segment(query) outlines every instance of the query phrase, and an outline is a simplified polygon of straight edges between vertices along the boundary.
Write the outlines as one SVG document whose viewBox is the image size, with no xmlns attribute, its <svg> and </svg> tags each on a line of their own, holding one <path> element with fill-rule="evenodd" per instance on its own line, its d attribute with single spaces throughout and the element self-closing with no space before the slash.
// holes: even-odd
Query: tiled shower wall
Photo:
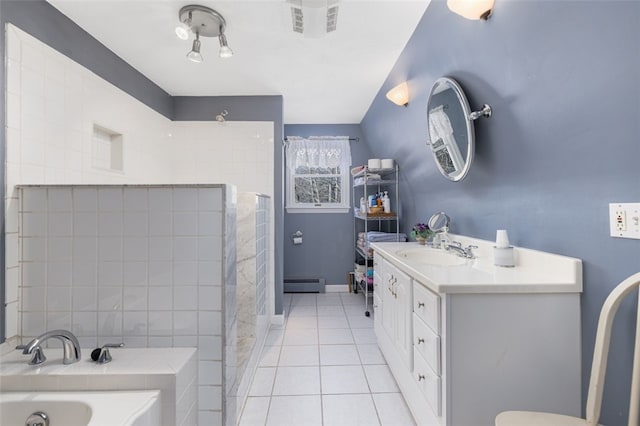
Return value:
<svg viewBox="0 0 640 426">
<path fill-rule="evenodd" d="M 248 394 L 251 379 L 254 374 L 259 362 L 259 357 L 264 345 L 270 322 L 267 305 L 269 260 L 269 215 L 271 199 L 263 194 L 249 193 L 239 193 L 238 198 L 238 211 L 237 222 L 238 226 L 237 243 L 237 329 L 238 337 L 237 352 L 238 369 L 236 386 L 237 406 L 241 407 Z"/>
<path fill-rule="evenodd" d="M 237 243 L 237 311 L 238 355 L 237 394 L 241 403 L 247 394 L 250 380 L 259 360 L 258 356 L 262 348 L 268 329 L 270 320 L 267 307 L 267 297 L 268 267 L 269 261 L 268 248 L 269 236 L 268 231 L 269 213 L 271 198 L 263 194 L 249 193 L 239 193 L 238 198 L 238 213 L 237 222 L 238 226 Z"/>
<path fill-rule="evenodd" d="M 270 256 L 269 243 L 270 245 L 270 230 L 269 226 L 270 222 L 271 200 L 268 196 L 261 195 L 257 197 L 256 216 L 256 226 L 257 230 L 256 241 L 256 304 L 258 320 L 258 330 L 263 329 L 264 331 L 268 327 L 269 315 L 269 296 Z"/>
<path fill-rule="evenodd" d="M 21 188 L 20 221 L 21 262 L 23 275 L 22 300 L 22 327 L 24 339 L 29 339 L 51 329 L 68 329 L 77 335 L 84 348 L 98 347 L 103 344 L 124 342 L 128 347 L 197 347 L 199 355 L 199 424 L 222 425 L 224 359 L 233 365 L 234 350 L 235 298 L 224 300 L 235 293 L 235 209 L 233 188 L 222 185 L 162 186 L 41 186 Z M 196 424 L 195 408 L 193 416 L 186 424 Z"/>
<path fill-rule="evenodd" d="M 6 268 L 6 336 L 10 338 L 19 334 L 18 321 L 19 297 L 18 196 L 14 186 L 29 184 L 161 184 L 184 183 L 232 183 L 241 191 L 259 192 L 273 196 L 273 122 L 172 122 L 81 66 L 14 26 L 8 24 L 6 40 L 6 97 L 7 101 L 6 138 Z M 124 154 L 122 170 L 103 168 L 105 162 L 98 158 L 103 152 L 93 144 L 95 126 L 120 134 Z M 274 225 L 272 220 L 269 226 L 272 234 Z M 273 241 L 268 249 L 273 253 Z M 274 281 L 269 277 L 271 289 Z"/>
</svg>

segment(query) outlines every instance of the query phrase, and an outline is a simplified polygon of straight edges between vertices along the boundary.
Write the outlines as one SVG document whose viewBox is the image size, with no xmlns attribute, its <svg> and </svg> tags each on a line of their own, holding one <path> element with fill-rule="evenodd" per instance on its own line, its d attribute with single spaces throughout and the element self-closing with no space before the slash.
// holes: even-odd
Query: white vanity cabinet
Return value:
<svg viewBox="0 0 640 426">
<path fill-rule="evenodd" d="M 467 426 L 493 425 L 495 416 L 502 411 L 510 409 L 540 410 L 579 416 L 581 408 L 581 365 L 580 324 L 581 262 L 576 259 L 523 249 L 519 254 L 520 267 L 495 269 L 487 258 L 491 251 L 482 240 L 469 239 L 466 244 L 480 245 L 477 259 L 464 265 L 444 266 L 411 263 L 406 257 L 397 256 L 396 252 L 413 246 L 400 243 L 375 243 L 374 277 L 378 286 L 374 326 L 378 343 L 418 425 Z"/>
</svg>

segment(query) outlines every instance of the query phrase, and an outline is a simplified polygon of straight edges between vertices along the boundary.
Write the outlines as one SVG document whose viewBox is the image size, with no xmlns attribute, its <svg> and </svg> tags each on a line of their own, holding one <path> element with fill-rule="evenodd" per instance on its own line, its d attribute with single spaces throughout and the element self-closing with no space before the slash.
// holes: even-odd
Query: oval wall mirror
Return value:
<svg viewBox="0 0 640 426">
<path fill-rule="evenodd" d="M 475 136 L 473 123 L 478 117 L 491 117 L 491 108 L 486 103 L 480 111 L 472 112 L 466 97 L 460 85 L 453 78 L 442 77 L 435 82 L 429 95 L 427 109 L 428 133 L 428 139 L 427 143 L 430 147 L 437 166 L 442 175 L 452 181 L 460 181 L 467 175 L 473 161 L 475 145 Z"/>
</svg>

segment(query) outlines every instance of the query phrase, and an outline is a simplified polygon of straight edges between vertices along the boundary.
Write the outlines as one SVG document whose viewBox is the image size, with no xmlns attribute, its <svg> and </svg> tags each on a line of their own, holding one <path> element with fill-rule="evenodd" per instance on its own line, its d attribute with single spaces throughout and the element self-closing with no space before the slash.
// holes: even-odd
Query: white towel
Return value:
<svg viewBox="0 0 640 426">
<path fill-rule="evenodd" d="M 388 233 L 376 231 L 369 231 L 367 234 L 367 242 L 394 242 L 398 241 L 405 242 L 406 240 L 406 234 L 402 233 L 397 234 L 395 233 Z"/>
<path fill-rule="evenodd" d="M 458 147 L 449 118 L 444 110 L 444 107 L 441 105 L 429 111 L 429 132 L 431 140 L 432 149 L 436 152 L 446 148 L 454 170 L 444 170 L 449 173 L 453 173 L 462 170 L 465 162 Z M 445 165 L 441 163 L 442 167 Z"/>
</svg>

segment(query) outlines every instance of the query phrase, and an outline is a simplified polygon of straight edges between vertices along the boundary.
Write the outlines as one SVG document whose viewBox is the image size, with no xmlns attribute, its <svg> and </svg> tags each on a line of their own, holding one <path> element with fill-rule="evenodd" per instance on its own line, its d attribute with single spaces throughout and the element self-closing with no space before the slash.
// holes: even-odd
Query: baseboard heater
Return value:
<svg viewBox="0 0 640 426">
<path fill-rule="evenodd" d="M 311 279 L 284 279 L 284 293 L 325 293 L 325 278 L 313 278 Z"/>
</svg>

